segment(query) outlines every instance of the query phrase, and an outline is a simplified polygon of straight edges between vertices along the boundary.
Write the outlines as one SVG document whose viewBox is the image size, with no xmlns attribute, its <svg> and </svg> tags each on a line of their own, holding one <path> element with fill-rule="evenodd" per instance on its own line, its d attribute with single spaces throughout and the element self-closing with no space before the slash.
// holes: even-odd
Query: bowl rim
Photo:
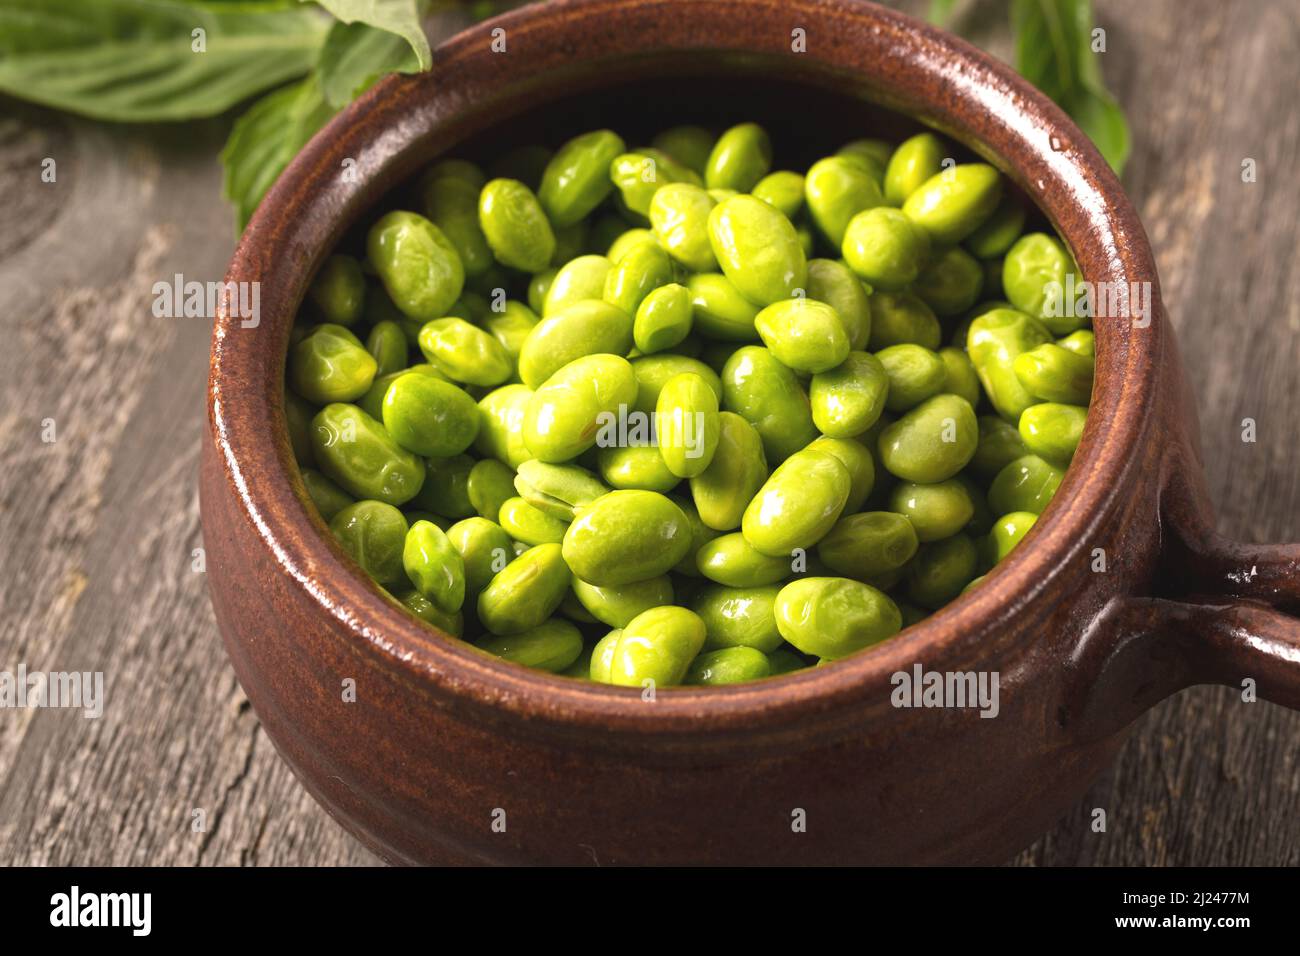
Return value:
<svg viewBox="0 0 1300 956">
<path fill-rule="evenodd" d="M 409 687 L 475 708 L 549 724 L 581 725 L 645 736 L 683 736 L 709 731 L 784 734 L 795 720 L 842 724 L 868 707 L 888 707 L 890 674 L 946 659 L 995 662 L 1021 648 L 1010 621 L 1087 542 L 1088 533 L 1115 507 L 1151 421 L 1165 322 L 1151 249 L 1135 211 L 1099 152 L 1058 107 L 1007 67 L 964 41 L 908 16 L 870 3 L 809 0 L 562 0 L 521 8 L 471 27 L 438 46 L 430 73 L 386 78 L 328 123 L 297 156 L 264 199 L 236 248 L 225 281 L 262 283 L 262 301 L 279 313 L 263 336 L 244 335 L 224 296 L 213 331 L 209 386 L 209 425 L 226 481 L 278 564 L 319 608 Z M 937 127 L 993 162 L 1025 190 L 1066 240 L 1087 280 L 1152 283 L 1152 321 L 1146 330 L 1116 319 L 1097 325 L 1097 376 L 1084 437 L 1059 492 L 1026 541 L 970 591 L 899 635 L 826 668 L 811 668 L 765 681 L 714 688 L 664 688 L 647 708 L 640 689 L 589 683 L 520 667 L 489 656 L 417 620 L 358 573 L 318 516 L 308 512 L 283 423 L 283 368 L 290 323 L 310 275 L 349 223 L 397 178 L 396 170 L 483 91 L 504 85 L 517 94 L 519 67 L 503 69 L 488 48 L 495 29 L 504 29 L 515 49 L 531 49 L 544 62 L 610 63 L 631 53 L 737 53 L 790 57 L 789 31 L 800 24 L 811 34 L 806 62 L 819 74 L 849 75 L 873 88 L 871 99 Z M 595 23 L 600 33 L 576 52 L 564 39 L 578 29 L 590 36 Z M 350 158 L 362 175 L 349 178 L 336 172 Z"/>
</svg>

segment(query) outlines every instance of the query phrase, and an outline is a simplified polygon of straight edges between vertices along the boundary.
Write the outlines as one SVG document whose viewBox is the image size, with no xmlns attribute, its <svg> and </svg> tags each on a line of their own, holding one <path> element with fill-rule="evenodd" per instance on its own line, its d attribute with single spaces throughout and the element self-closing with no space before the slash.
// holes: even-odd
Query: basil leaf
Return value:
<svg viewBox="0 0 1300 956">
<path fill-rule="evenodd" d="M 0 0 L 0 91 L 50 107 L 98 119 L 127 122 L 173 121 L 219 114 L 247 98 L 310 71 L 324 41 L 328 22 L 312 9 L 276 3 L 211 3 L 174 0 L 45 0 Z"/>
<path fill-rule="evenodd" d="M 318 78 L 313 75 L 298 83 L 283 87 L 256 101 L 235 123 L 220 156 L 224 171 L 224 196 L 235 205 L 238 230 L 242 230 L 265 194 L 298 151 L 336 112 L 324 99 Z"/>
<path fill-rule="evenodd" d="M 927 16 L 927 20 L 933 25 L 943 27 L 951 17 L 958 0 L 930 0 Z"/>
<path fill-rule="evenodd" d="M 1062 107 L 1094 142 L 1117 174 L 1122 174 L 1130 149 L 1129 130 L 1123 111 L 1104 85 L 1096 53 L 1091 48 L 1094 19 L 1090 0 L 1015 0 L 1011 9 L 1012 28 L 1015 34 L 1015 60 L 1018 71 Z"/>
<path fill-rule="evenodd" d="M 313 0 L 345 24 L 361 23 L 401 37 L 407 42 L 415 55 L 419 71 L 428 70 L 432 64 L 432 56 L 428 41 L 420 22 L 420 12 L 417 0 Z"/>
<path fill-rule="evenodd" d="M 317 68 L 326 101 L 332 106 L 341 108 L 385 74 L 393 72 L 412 73 L 421 71 L 418 55 L 404 37 L 359 22 L 348 24 L 338 22 L 331 28 L 321 53 Z"/>
<path fill-rule="evenodd" d="M 1128 125 L 1122 110 L 1106 90 L 1082 89 L 1072 96 L 1062 105 L 1080 127 L 1092 140 L 1117 175 L 1122 174 L 1130 152 L 1130 138 Z"/>
</svg>

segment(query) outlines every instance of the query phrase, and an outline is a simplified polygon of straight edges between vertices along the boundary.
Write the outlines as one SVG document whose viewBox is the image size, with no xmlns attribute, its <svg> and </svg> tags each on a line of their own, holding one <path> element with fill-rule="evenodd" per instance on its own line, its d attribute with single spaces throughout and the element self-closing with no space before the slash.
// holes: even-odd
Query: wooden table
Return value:
<svg viewBox="0 0 1300 956">
<path fill-rule="evenodd" d="M 318 807 L 275 753 L 225 659 L 193 551 L 201 546 L 195 466 L 206 419 L 204 401 L 210 321 L 153 317 L 151 285 L 174 276 L 219 279 L 233 247 L 232 215 L 221 199 L 217 151 L 225 138 L 226 120 L 175 128 L 111 128 L 5 102 L 0 105 L 0 581 L 0 667 L 105 672 L 108 708 L 98 721 L 60 710 L 0 710 L 0 864 L 365 864 L 377 861 Z M 1210 485 L 1225 532 L 1256 542 L 1300 538 L 1300 301 L 1292 272 L 1299 261 L 1300 17 L 1294 0 L 1164 0 L 1142 3 L 1100 0 L 1100 19 L 1109 34 L 1103 69 L 1133 123 L 1134 151 L 1125 179 L 1155 246 L 1166 303 L 1199 395 Z M 1197 688 L 1163 703 L 1142 719 L 1114 767 L 1053 830 L 1015 861 L 1024 864 L 1300 864 L 1300 715 L 1265 703 L 1245 704 L 1229 689 Z M 975 2 L 957 24 L 997 53 L 1008 50 L 1004 4 Z M 1241 443 L 1242 418 L 1259 422 L 1259 443 Z M 1242 183 L 1239 170 L 1244 157 L 1257 160 L 1258 182 Z M 57 182 L 41 183 L 41 163 L 55 158 Z M 1107 811 L 1106 833 L 1090 829 L 1094 807 Z"/>
</svg>

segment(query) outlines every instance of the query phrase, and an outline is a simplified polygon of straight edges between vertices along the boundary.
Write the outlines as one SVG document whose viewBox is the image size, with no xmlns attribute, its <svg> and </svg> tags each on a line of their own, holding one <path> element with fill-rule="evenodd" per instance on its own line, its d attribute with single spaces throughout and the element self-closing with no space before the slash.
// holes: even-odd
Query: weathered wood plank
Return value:
<svg viewBox="0 0 1300 956">
<path fill-rule="evenodd" d="M 150 286 L 176 272 L 202 279 L 219 277 L 234 242 L 215 157 L 225 128 L 118 130 L 4 103 L 0 125 L 0 322 L 7 345 L 0 357 L 0 666 L 105 671 L 108 703 L 100 721 L 52 710 L 0 712 L 0 863 L 353 864 L 375 861 L 305 794 L 261 731 L 234 679 L 215 632 L 202 575 L 191 572 L 191 551 L 200 545 L 194 477 L 201 433 L 209 325 L 202 320 L 153 318 Z M 1300 79 L 1300 23 L 1289 0 L 1132 3 L 1098 0 L 1110 47 L 1103 65 L 1134 126 L 1134 154 L 1125 179 L 1156 247 L 1164 294 L 1199 394 L 1210 484 L 1225 531 L 1253 541 L 1300 538 L 1300 448 L 1291 440 L 1300 406 L 1300 306 L 1291 291 L 1300 204 L 1293 177 L 1300 150 L 1300 115 L 1292 102 Z M 1114 767 L 1055 829 L 1017 859 L 1017 864 L 1297 864 L 1300 850 L 1293 822 L 1300 810 L 1300 716 L 1266 704 L 1243 704 L 1231 690 L 1203 688 L 1184 693 L 1145 716 Z M 979 2 L 963 5 L 962 26 L 999 53 L 1008 50 L 1003 4 Z M 47 155 L 58 160 L 58 183 L 41 185 L 38 165 Z M 1259 443 L 1240 442 L 1241 418 L 1259 420 Z M 1259 182 L 1240 182 L 1241 159 L 1257 159 Z M 1091 810 L 1107 809 L 1107 833 L 1091 832 Z M 44 419 L 54 419 L 57 441 L 40 440 Z M 206 832 L 192 831 L 194 809 L 204 809 Z"/>
</svg>

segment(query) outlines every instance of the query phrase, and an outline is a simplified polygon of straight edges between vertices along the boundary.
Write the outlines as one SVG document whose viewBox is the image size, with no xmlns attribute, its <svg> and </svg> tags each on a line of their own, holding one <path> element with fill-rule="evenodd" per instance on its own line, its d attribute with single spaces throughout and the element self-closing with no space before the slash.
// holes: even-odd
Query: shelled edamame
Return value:
<svg viewBox="0 0 1300 956">
<path fill-rule="evenodd" d="M 1028 227 L 1030 214 L 990 165 L 947 161 L 954 148 L 931 132 L 896 144 L 860 138 L 802 170 L 786 169 L 763 128 L 745 122 L 718 134 L 691 125 L 666 130 L 643 147 L 608 129 L 581 134 L 552 152 L 533 145 L 481 165 L 455 158 L 435 163 L 418 182 L 416 209 L 389 210 L 320 267 L 293 331 L 286 369 L 286 422 L 307 493 L 342 546 L 383 591 L 419 618 L 503 659 L 567 676 L 626 686 L 736 683 L 834 661 L 886 639 L 967 591 L 1022 540 L 1051 500 L 1082 436 L 1093 381 L 1094 347 L 1087 320 L 1058 314 L 1050 289 L 1077 269 L 1057 237 Z"/>
</svg>

